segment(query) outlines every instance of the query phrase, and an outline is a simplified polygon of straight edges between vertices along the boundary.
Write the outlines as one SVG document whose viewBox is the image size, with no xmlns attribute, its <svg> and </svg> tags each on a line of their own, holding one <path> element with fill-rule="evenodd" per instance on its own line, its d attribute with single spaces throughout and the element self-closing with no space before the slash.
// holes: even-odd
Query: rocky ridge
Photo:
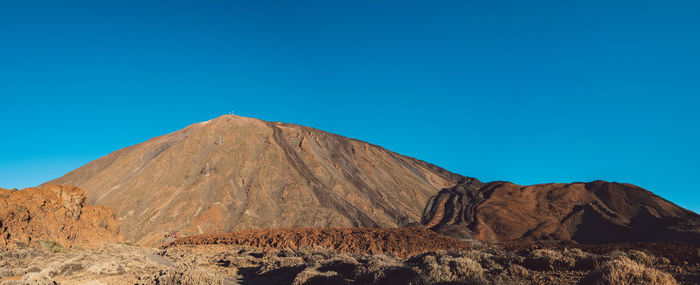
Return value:
<svg viewBox="0 0 700 285">
<path fill-rule="evenodd" d="M 433 230 L 460 238 L 475 238 L 480 240 L 497 242 L 518 241 L 557 240 L 592 244 L 596 243 L 674 241 L 700 243 L 700 216 L 676 205 L 642 188 L 629 184 L 600 181 L 564 184 L 559 183 L 522 186 L 507 182 L 494 182 L 485 184 L 466 178 L 453 188 L 444 189 L 431 199 L 423 214 L 422 223 Z"/>
</svg>

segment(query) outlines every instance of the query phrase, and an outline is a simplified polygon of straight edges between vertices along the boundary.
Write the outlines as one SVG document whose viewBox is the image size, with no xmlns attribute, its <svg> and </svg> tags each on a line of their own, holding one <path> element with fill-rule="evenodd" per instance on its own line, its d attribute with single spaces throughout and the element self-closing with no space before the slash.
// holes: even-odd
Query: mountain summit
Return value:
<svg viewBox="0 0 700 285">
<path fill-rule="evenodd" d="M 229 115 L 195 124 L 176 132 L 151 139 L 145 142 L 116 151 L 46 184 L 75 185 L 85 189 L 89 203 L 109 206 L 117 210 L 121 225 L 121 231 L 128 240 L 142 244 L 156 244 L 166 235 L 175 231 L 184 234 L 222 232 L 251 228 L 311 227 L 397 227 L 419 222 L 428 199 L 441 189 L 454 186 L 463 177 L 428 163 L 392 152 L 378 146 L 303 126 Z"/>
</svg>

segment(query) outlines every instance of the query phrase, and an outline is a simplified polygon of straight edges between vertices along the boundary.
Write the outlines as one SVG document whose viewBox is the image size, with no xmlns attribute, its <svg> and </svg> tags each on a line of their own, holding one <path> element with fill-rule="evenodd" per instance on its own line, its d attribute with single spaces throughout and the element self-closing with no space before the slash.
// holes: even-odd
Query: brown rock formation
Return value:
<svg viewBox="0 0 700 285">
<path fill-rule="evenodd" d="M 52 240 L 67 248 L 74 245 L 89 246 L 96 245 L 106 242 L 117 242 L 122 240 L 119 231 L 118 221 L 112 210 L 102 206 L 90 206 L 85 203 L 86 197 L 80 188 L 66 186 L 46 186 L 37 188 L 29 188 L 22 190 L 12 190 L 0 189 L 0 247 L 11 246 L 17 242 L 28 243 L 37 242 L 41 240 Z"/>
<path fill-rule="evenodd" d="M 123 232 L 128 240 L 156 245 L 167 233 L 178 231 L 182 234 L 216 233 L 252 228 L 329 227 L 395 227 L 419 222 L 425 203 L 440 189 L 455 185 L 462 177 L 430 164 L 392 152 L 378 146 L 302 126 L 234 116 L 224 116 L 210 121 L 192 125 L 182 130 L 122 149 L 90 163 L 49 183 L 77 185 L 85 189 L 90 203 L 109 206 L 117 210 Z"/>
<path fill-rule="evenodd" d="M 521 186 L 506 182 L 496 182 L 484 184 L 466 179 L 453 188 L 443 190 L 431 199 L 424 212 L 422 223 L 437 231 L 461 238 L 469 237 L 491 241 L 543 240 L 550 239 L 574 241 L 584 243 L 634 242 L 639 241 L 667 241 L 671 240 L 700 243 L 700 216 L 659 197 L 648 191 L 634 185 L 596 181 L 590 183 L 548 184 Z"/>
</svg>

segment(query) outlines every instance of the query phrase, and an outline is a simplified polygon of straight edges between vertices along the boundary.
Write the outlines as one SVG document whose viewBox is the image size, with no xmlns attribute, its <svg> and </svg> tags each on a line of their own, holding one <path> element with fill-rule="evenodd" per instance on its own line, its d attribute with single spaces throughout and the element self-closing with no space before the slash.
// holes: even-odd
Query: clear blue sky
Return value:
<svg viewBox="0 0 700 285">
<path fill-rule="evenodd" d="M 638 184 L 682 206 L 700 213 L 700 15 L 700 1 L 217 1 L 58 1 L 6 0 L 0 2 L 0 188 L 27 187 L 45 182 L 113 151 L 233 111 L 240 115 L 301 124 L 368 141 L 484 181 L 507 180 L 521 184 L 605 180 Z"/>
</svg>

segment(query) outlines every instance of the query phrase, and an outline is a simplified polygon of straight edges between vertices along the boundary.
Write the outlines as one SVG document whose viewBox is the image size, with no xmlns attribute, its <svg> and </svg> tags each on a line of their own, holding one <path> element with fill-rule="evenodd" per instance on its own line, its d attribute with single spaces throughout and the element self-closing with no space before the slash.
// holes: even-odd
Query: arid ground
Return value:
<svg viewBox="0 0 700 285">
<path fill-rule="evenodd" d="M 680 243 L 611 244 L 591 246 L 569 244 L 460 242 L 419 229 L 374 230 L 370 229 L 301 229 L 297 230 L 244 231 L 240 234 L 205 235 L 182 238 L 160 248 L 150 248 L 118 243 L 108 243 L 98 248 L 82 248 L 78 246 L 68 250 L 57 244 L 44 243 L 40 248 L 20 245 L 0 253 L 0 285 L 15 284 L 696 284 L 700 277 L 700 258 L 697 246 Z M 401 244 L 402 240 L 416 242 L 404 249 L 390 245 Z M 304 238 L 298 238 L 300 233 L 305 233 Z"/>
</svg>

